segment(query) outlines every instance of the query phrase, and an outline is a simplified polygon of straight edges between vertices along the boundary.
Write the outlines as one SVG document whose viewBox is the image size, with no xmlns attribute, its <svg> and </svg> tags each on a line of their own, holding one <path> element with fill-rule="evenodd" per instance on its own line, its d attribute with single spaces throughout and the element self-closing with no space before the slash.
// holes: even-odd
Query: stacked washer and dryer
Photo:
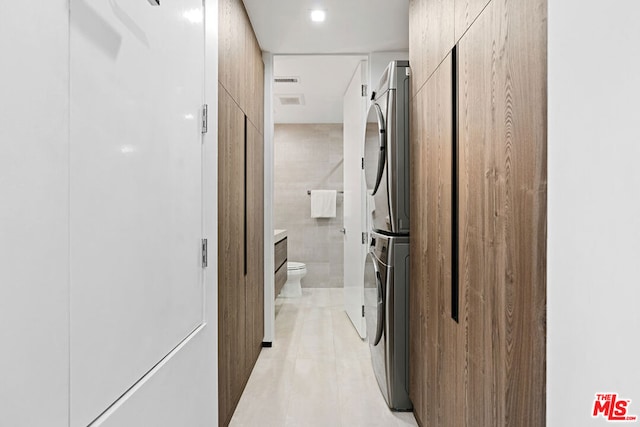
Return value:
<svg viewBox="0 0 640 427">
<path fill-rule="evenodd" d="M 370 244 L 365 269 L 365 314 L 373 367 L 381 391 L 389 407 L 394 410 L 405 411 L 412 409 L 408 391 L 409 379 L 408 351 L 409 329 L 409 128 L 409 61 L 392 61 L 384 72 L 376 91 L 372 93 L 365 134 L 364 167 L 367 190 Z"/>
</svg>

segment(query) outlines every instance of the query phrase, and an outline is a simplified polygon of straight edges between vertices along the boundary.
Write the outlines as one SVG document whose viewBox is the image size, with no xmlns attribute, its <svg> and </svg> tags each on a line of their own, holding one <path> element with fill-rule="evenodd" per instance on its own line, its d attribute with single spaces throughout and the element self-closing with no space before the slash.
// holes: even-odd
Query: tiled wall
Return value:
<svg viewBox="0 0 640 427">
<path fill-rule="evenodd" d="M 306 190 L 319 189 L 343 190 L 343 124 L 276 124 L 274 137 L 275 157 L 274 196 L 274 226 L 278 229 L 288 229 L 288 261 L 305 262 L 308 272 L 302 282 L 302 287 L 343 287 L 343 234 L 339 231 L 343 226 L 343 196 L 339 193 L 337 199 L 336 218 L 326 219 L 316 219 L 310 217 L 310 198 Z"/>
</svg>

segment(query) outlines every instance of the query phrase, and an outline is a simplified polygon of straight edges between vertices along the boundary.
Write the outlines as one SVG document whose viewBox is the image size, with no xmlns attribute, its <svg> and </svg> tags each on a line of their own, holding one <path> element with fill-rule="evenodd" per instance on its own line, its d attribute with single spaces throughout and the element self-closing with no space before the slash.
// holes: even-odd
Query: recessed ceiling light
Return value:
<svg viewBox="0 0 640 427">
<path fill-rule="evenodd" d="M 326 11 L 324 10 L 312 10 L 310 15 L 313 22 L 324 22 L 326 18 Z"/>
</svg>

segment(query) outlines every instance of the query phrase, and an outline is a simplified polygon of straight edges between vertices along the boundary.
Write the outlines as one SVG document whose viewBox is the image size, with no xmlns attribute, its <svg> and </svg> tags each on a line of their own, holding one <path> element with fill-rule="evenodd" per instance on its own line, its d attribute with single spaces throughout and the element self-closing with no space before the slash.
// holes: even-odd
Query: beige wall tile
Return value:
<svg viewBox="0 0 640 427">
<path fill-rule="evenodd" d="M 310 217 L 310 199 L 306 190 L 319 189 L 343 190 L 343 124 L 277 124 L 275 128 L 274 141 L 275 159 L 274 194 L 274 227 L 288 230 L 288 261 L 304 262 L 307 266 L 308 273 L 302 281 L 302 287 L 343 287 L 343 236 L 340 232 L 343 222 L 343 196 L 338 194 L 335 219 L 315 219 Z"/>
</svg>

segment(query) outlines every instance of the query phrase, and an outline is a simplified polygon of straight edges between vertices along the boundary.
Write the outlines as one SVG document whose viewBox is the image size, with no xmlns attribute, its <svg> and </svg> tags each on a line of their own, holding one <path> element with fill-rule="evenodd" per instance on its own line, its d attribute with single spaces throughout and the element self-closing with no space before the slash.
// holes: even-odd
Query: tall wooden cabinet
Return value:
<svg viewBox="0 0 640 427">
<path fill-rule="evenodd" d="M 228 425 L 260 352 L 264 333 L 264 205 L 263 84 L 264 68 L 260 48 L 241 0 L 220 0 L 219 5 L 219 119 L 218 123 L 219 165 L 219 224 L 218 287 L 219 309 L 219 425 Z"/>
<path fill-rule="evenodd" d="M 423 76 L 427 82 L 418 85 L 412 104 L 411 168 L 412 246 L 410 317 L 410 394 L 419 423 L 424 426 L 541 426 L 545 425 L 546 201 L 546 0 L 457 0 L 448 2 L 454 7 L 440 7 L 447 15 L 442 22 L 455 21 L 456 44 L 433 71 L 424 68 L 428 62 L 411 63 L 413 75 Z M 421 18 L 412 17 L 411 42 L 415 31 L 428 31 L 414 27 Z"/>
</svg>

